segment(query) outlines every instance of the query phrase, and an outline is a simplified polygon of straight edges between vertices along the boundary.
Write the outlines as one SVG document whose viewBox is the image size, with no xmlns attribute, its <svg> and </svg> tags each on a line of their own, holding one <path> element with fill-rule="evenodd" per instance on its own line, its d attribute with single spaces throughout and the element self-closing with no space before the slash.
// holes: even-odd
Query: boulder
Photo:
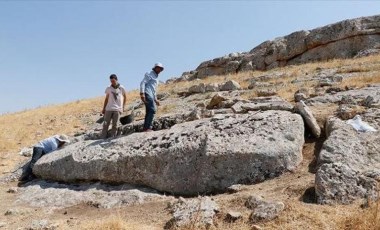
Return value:
<svg viewBox="0 0 380 230">
<path fill-rule="evenodd" d="M 242 214 L 239 212 L 233 211 L 229 211 L 226 216 L 226 220 L 230 222 L 234 222 L 237 221 L 237 220 L 242 218 Z"/>
<path fill-rule="evenodd" d="M 250 196 L 244 205 L 248 208 L 253 210 L 252 214 L 251 212 L 250 220 L 255 223 L 261 221 L 266 221 L 271 220 L 277 217 L 284 210 L 285 206 L 282 202 L 272 201 L 266 201 L 262 198 L 257 196 Z"/>
<path fill-rule="evenodd" d="M 318 169 L 315 178 L 315 187 L 318 204 L 331 204 L 338 203 L 347 204 L 352 202 L 357 199 L 365 198 L 366 199 L 376 199 L 378 196 L 377 186 L 380 173 L 378 169 L 380 164 L 380 136 L 378 132 L 361 133 L 356 131 L 348 124 L 338 118 L 333 117 L 328 119 L 326 126 L 326 131 L 327 139 L 324 143 L 317 160 Z M 368 120 L 370 125 L 375 125 L 376 120 Z"/>
<path fill-rule="evenodd" d="M 205 91 L 205 87 L 206 87 L 204 83 L 199 83 L 201 84 L 191 86 L 188 91 L 191 94 L 204 93 Z"/>
<path fill-rule="evenodd" d="M 240 90 L 241 88 L 241 87 L 238 82 L 234 81 L 235 80 L 231 80 L 229 81 L 228 81 L 222 85 L 220 89 L 222 90 L 220 91 L 229 91 Z"/>
<path fill-rule="evenodd" d="M 275 85 L 272 83 L 266 82 L 262 82 L 252 81 L 250 85 L 249 84 L 248 89 L 263 88 L 272 87 Z"/>
<path fill-rule="evenodd" d="M 214 225 L 214 218 L 217 213 L 219 209 L 218 205 L 209 197 L 200 197 L 195 199 L 188 199 L 180 198 L 175 202 L 170 205 L 170 211 L 173 217 L 167 224 L 166 228 L 174 229 L 179 228 L 205 228 L 207 229 Z"/>
<path fill-rule="evenodd" d="M 207 85 L 206 84 L 205 91 L 206 92 L 218 92 L 220 87 L 218 83 L 212 83 Z"/>
<path fill-rule="evenodd" d="M 362 113 L 365 111 L 358 106 L 354 105 L 350 105 L 342 104 L 341 106 L 340 104 L 336 112 L 336 116 L 343 120 L 346 120 L 351 119 L 357 115 L 357 114 Z"/>
<path fill-rule="evenodd" d="M 107 140 L 77 142 L 51 154 L 44 155 L 35 165 L 33 171 L 37 176 L 44 179 L 67 182 L 80 181 L 99 181 L 113 183 L 126 183 L 149 186 L 160 191 L 178 194 L 191 195 L 224 191 L 233 184 L 249 183 L 255 183 L 281 175 L 284 171 L 294 170 L 302 160 L 302 148 L 304 141 L 304 128 L 301 116 L 287 111 L 266 111 L 253 114 L 245 114 L 219 115 L 218 119 L 204 119 L 178 124 L 166 130 L 147 133 L 134 133 L 130 135 Z"/>
<path fill-rule="evenodd" d="M 301 115 L 304 119 L 305 122 L 307 126 L 311 131 L 313 135 L 313 136 L 318 138 L 321 134 L 321 130 L 318 124 L 309 107 L 302 101 L 301 102 L 297 102 L 295 106 L 295 111 Z"/>
<path fill-rule="evenodd" d="M 220 107 L 222 106 L 220 106 L 221 102 L 230 99 L 225 96 L 224 96 L 220 93 L 216 93 L 212 98 L 210 101 L 211 102 L 207 105 L 207 109 L 221 108 Z"/>
</svg>

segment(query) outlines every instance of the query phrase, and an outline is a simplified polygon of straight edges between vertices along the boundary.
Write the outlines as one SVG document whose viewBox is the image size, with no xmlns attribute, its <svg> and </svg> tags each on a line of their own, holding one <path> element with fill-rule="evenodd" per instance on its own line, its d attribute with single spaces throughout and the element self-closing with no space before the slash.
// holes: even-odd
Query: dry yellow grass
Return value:
<svg viewBox="0 0 380 230">
<path fill-rule="evenodd" d="M 279 69 L 273 69 L 265 72 L 259 71 L 251 71 L 235 74 L 216 76 L 210 76 L 203 79 L 199 79 L 195 81 L 188 81 L 173 83 L 165 85 L 160 85 L 159 91 L 175 93 L 187 91 L 190 86 L 196 85 L 202 83 L 208 84 L 211 83 L 222 83 L 228 80 L 236 80 L 244 89 L 248 88 L 251 80 L 263 75 L 268 75 L 280 72 L 285 76 L 277 79 L 267 80 L 270 82 L 279 85 L 275 87 L 278 93 L 278 95 L 288 100 L 293 100 L 294 94 L 300 87 L 290 82 L 301 77 L 305 77 L 306 73 L 309 76 L 316 73 L 317 69 L 337 69 L 337 73 L 361 73 L 361 75 L 347 79 L 340 85 L 341 87 L 350 86 L 362 87 L 372 83 L 380 83 L 380 55 L 373 55 L 375 56 L 364 57 L 356 59 L 336 59 L 323 62 L 318 62 L 299 65 L 289 66 Z M 318 83 L 315 81 L 311 81 L 303 84 L 302 87 L 315 87 Z M 257 96 L 255 91 L 244 93 L 243 97 L 248 98 Z"/>
<path fill-rule="evenodd" d="M 150 226 L 146 226 L 142 225 L 144 224 L 127 221 L 119 214 L 117 215 L 113 215 L 109 217 L 102 219 L 94 221 L 90 221 L 82 223 L 79 229 L 88 230 L 129 230 L 148 229 L 152 230 L 156 229 L 160 229 Z"/>
</svg>

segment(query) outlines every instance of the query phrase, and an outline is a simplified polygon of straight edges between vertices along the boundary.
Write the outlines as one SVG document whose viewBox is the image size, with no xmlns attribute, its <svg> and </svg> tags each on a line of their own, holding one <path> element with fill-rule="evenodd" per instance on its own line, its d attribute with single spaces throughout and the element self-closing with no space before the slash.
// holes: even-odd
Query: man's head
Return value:
<svg viewBox="0 0 380 230">
<path fill-rule="evenodd" d="M 70 141 L 68 137 L 69 136 L 67 136 L 63 134 L 61 135 L 56 135 L 56 137 L 55 137 L 59 142 L 59 143 L 58 147 L 62 147 L 64 144 L 69 143 L 70 143 Z"/>
<path fill-rule="evenodd" d="M 162 64 L 163 63 L 156 63 L 152 69 L 154 71 L 158 74 L 164 70 L 164 68 Z"/>
<path fill-rule="evenodd" d="M 117 74 L 111 74 L 110 77 L 111 84 L 114 86 L 117 85 L 118 81 L 118 79 L 116 75 Z"/>
</svg>

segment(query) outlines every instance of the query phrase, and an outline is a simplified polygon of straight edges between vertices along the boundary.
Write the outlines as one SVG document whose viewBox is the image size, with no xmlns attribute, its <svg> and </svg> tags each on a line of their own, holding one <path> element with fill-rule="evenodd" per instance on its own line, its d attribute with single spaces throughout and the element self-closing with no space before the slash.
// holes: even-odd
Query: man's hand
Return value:
<svg viewBox="0 0 380 230">
<path fill-rule="evenodd" d="M 146 104 L 146 100 L 145 95 L 141 93 L 140 96 L 140 97 L 144 104 Z"/>
<path fill-rule="evenodd" d="M 160 103 L 156 98 L 155 102 L 157 106 L 160 106 Z"/>
<path fill-rule="evenodd" d="M 102 113 L 104 116 L 105 112 L 105 108 L 103 108 Z"/>
</svg>

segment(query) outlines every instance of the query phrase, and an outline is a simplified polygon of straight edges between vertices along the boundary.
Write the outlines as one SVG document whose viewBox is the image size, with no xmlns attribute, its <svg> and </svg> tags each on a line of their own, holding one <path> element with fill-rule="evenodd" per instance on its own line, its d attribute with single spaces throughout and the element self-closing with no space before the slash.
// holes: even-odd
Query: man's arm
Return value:
<svg viewBox="0 0 380 230">
<path fill-rule="evenodd" d="M 145 86 L 148 81 L 149 81 L 149 77 L 148 73 L 146 73 L 143 79 L 140 84 L 140 94 L 141 100 L 145 103 L 146 103 L 145 94 Z"/>
<path fill-rule="evenodd" d="M 123 104 L 123 111 L 125 111 L 126 99 L 127 99 L 125 91 L 123 93 L 123 99 L 124 97 Z"/>
<path fill-rule="evenodd" d="M 108 103 L 109 95 L 110 94 L 106 94 L 106 96 L 103 107 L 102 114 L 105 114 L 106 107 Z"/>
<path fill-rule="evenodd" d="M 157 106 L 160 106 L 160 103 L 157 98 L 157 91 L 159 82 L 157 81 L 156 91 L 155 95 L 155 99 L 154 99 Z"/>
</svg>

